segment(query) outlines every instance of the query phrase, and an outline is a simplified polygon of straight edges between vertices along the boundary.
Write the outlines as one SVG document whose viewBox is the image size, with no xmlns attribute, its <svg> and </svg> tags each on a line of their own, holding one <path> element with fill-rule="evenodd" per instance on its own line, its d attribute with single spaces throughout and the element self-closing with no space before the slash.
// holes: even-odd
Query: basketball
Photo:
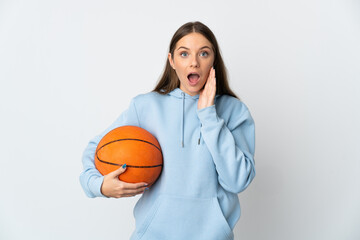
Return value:
<svg viewBox="0 0 360 240">
<path fill-rule="evenodd" d="M 95 153 L 95 165 L 99 172 L 104 175 L 116 170 L 124 164 L 126 164 L 126 171 L 118 176 L 121 181 L 131 183 L 146 182 L 149 186 L 153 185 L 161 173 L 163 164 L 163 158 L 160 145 L 155 137 L 150 133 L 144 129 L 136 126 L 124 126 L 113 129 L 109 132 L 100 140 Z"/>
</svg>

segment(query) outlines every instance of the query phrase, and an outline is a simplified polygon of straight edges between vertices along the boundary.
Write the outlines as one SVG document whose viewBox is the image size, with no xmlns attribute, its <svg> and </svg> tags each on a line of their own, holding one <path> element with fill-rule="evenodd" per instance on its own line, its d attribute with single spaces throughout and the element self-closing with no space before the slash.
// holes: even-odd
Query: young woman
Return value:
<svg viewBox="0 0 360 240">
<path fill-rule="evenodd" d="M 208 27 L 199 22 L 189 22 L 180 27 L 175 33 L 170 43 L 168 58 L 162 77 L 153 91 L 133 98 L 128 109 L 103 133 L 91 140 L 84 152 L 83 159 L 84 170 L 81 174 L 80 182 L 88 197 L 127 197 L 142 194 L 134 209 L 136 228 L 131 237 L 132 240 L 182 240 L 186 239 L 227 240 L 234 239 L 233 229 L 240 216 L 240 208 L 238 196 L 250 183 L 255 176 L 254 159 L 255 136 L 254 129 L 254 122 L 246 105 L 238 99 L 229 87 L 225 68 L 215 36 Z M 97 145 L 103 136 L 111 130 L 123 125 L 134 125 L 145 129 L 154 135 L 161 145 L 164 163 L 161 175 L 155 184 L 148 190 L 145 183 L 126 183 L 119 180 L 118 176 L 126 170 L 126 163 L 119 169 L 103 177 L 94 167 L 94 155 Z"/>
</svg>

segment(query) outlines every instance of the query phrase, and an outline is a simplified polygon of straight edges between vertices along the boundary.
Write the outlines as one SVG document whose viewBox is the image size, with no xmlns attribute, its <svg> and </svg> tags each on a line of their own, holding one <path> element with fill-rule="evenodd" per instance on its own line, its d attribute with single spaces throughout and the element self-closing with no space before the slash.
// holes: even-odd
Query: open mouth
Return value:
<svg viewBox="0 0 360 240">
<path fill-rule="evenodd" d="M 189 74 L 187 78 L 188 78 L 190 85 L 195 85 L 199 82 L 200 78 L 200 75 L 195 73 L 190 73 L 192 74 Z"/>
</svg>

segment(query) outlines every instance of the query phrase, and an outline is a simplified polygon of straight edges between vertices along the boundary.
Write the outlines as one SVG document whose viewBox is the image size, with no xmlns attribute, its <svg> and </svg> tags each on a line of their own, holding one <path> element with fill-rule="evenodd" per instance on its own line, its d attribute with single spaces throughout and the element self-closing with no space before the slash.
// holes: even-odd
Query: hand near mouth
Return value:
<svg viewBox="0 0 360 240">
<path fill-rule="evenodd" d="M 199 111 L 200 109 L 208 107 L 214 105 L 214 100 L 216 92 L 216 86 L 215 69 L 213 68 L 211 68 L 208 78 L 203 89 L 200 91 L 198 103 L 198 107 Z"/>
</svg>

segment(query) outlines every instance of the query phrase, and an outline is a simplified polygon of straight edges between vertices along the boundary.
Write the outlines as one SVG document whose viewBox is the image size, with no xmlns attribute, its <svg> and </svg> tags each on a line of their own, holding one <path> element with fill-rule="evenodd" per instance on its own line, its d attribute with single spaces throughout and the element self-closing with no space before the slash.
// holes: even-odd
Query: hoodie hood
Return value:
<svg viewBox="0 0 360 240">
<path fill-rule="evenodd" d="M 179 88 L 177 88 L 175 89 L 169 93 L 168 94 L 168 95 L 181 99 L 183 98 L 183 94 L 185 99 L 191 99 L 195 100 L 199 99 L 199 94 L 192 96 L 183 91 Z"/>
<path fill-rule="evenodd" d="M 183 91 L 179 88 L 176 88 L 167 95 L 180 99 L 178 100 L 182 100 L 178 103 L 181 105 L 182 118 L 181 116 L 181 127 L 180 125 L 181 131 L 181 135 L 180 144 L 183 149 L 184 145 L 184 129 L 185 109 L 185 101 L 188 100 L 192 100 L 197 102 L 199 98 L 199 94 L 192 96 Z M 198 145 L 200 145 L 201 137 L 201 133 L 200 128 L 201 130 L 201 124 L 199 120 L 199 132 Z M 216 94 L 214 102 L 216 103 L 217 98 L 221 96 Z"/>
<path fill-rule="evenodd" d="M 195 100 L 199 99 L 199 94 L 192 96 L 183 91 L 179 88 L 175 88 L 175 89 L 168 93 L 168 95 L 181 99 L 183 98 L 182 95 L 184 94 L 185 99 L 191 99 Z M 217 94 L 215 97 L 215 102 L 218 97 L 219 97 L 221 96 Z"/>
</svg>

